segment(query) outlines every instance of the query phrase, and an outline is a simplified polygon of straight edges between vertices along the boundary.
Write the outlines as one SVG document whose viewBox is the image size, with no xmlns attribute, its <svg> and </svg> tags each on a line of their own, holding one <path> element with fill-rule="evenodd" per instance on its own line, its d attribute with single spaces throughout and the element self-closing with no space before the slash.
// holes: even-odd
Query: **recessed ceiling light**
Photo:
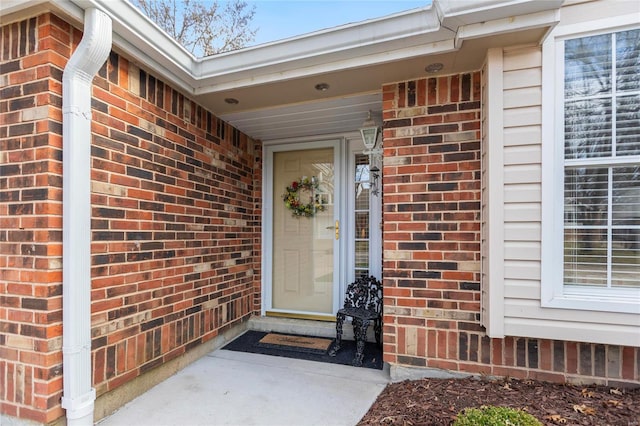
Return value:
<svg viewBox="0 0 640 426">
<path fill-rule="evenodd" d="M 239 100 L 235 98 L 225 98 L 224 102 L 225 101 L 227 104 L 236 105 L 234 104 L 239 104 Z"/>
<path fill-rule="evenodd" d="M 326 83 L 319 83 L 315 85 L 315 89 L 319 91 L 324 92 L 328 90 L 330 86 Z"/>
<path fill-rule="evenodd" d="M 444 65 L 441 63 L 432 63 L 425 67 L 425 71 L 429 73 L 435 73 L 443 69 Z"/>
</svg>

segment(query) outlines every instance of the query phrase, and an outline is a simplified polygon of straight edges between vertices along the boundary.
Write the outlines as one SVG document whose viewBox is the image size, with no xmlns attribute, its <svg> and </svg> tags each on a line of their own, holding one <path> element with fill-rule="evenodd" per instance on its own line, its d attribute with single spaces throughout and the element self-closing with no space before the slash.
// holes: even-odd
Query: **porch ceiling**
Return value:
<svg viewBox="0 0 640 426">
<path fill-rule="evenodd" d="M 198 101 L 217 113 L 221 118 L 252 137 L 265 141 L 316 135 L 338 134 L 355 131 L 361 126 L 370 110 L 379 118 L 382 110 L 382 85 L 400 81 L 480 70 L 488 48 L 518 45 L 539 44 L 550 27 L 541 27 L 465 41 L 460 49 L 438 54 L 428 54 L 356 68 L 315 74 L 299 78 L 259 85 L 212 92 L 197 96 Z M 445 66 L 439 73 L 431 74 L 425 71 L 426 65 L 438 62 Z M 317 83 L 327 83 L 330 88 L 322 93 L 314 88 Z M 234 105 L 226 104 L 224 98 L 235 98 L 240 102 Z"/>
</svg>

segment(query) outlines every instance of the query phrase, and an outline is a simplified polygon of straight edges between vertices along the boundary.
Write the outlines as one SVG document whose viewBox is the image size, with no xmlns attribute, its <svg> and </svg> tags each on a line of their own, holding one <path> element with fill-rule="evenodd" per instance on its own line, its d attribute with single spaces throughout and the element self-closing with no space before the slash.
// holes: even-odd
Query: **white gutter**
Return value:
<svg viewBox="0 0 640 426">
<path fill-rule="evenodd" d="M 92 385 L 91 350 L 91 295 L 90 258 L 91 231 L 90 227 L 91 213 L 90 186 L 91 112 L 91 90 L 93 77 L 104 63 L 111 49 L 112 39 L 112 22 L 106 13 L 94 8 L 89 8 L 84 11 L 85 22 L 83 38 L 65 68 L 63 76 L 63 386 L 62 407 L 66 409 L 67 425 L 92 425 L 96 393 Z"/>
</svg>

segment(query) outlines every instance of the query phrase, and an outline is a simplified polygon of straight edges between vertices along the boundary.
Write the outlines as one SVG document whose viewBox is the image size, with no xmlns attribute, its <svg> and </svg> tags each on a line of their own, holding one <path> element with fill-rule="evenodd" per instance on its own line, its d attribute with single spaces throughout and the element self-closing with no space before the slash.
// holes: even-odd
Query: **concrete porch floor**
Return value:
<svg viewBox="0 0 640 426">
<path fill-rule="evenodd" d="M 388 369 L 376 370 L 263 355 L 236 352 L 217 349 L 196 361 L 130 402 L 114 413 L 99 422 L 100 426 L 163 425 L 338 425 L 352 426 L 358 422 L 390 380 Z M 299 329 L 289 330 L 280 329 L 272 323 L 269 328 L 273 331 L 290 332 L 312 335 L 323 335 L 316 329 L 314 333 Z M 290 325 L 300 326 L 301 322 L 284 322 Z M 248 326 L 253 329 L 262 328 L 254 323 Z"/>
</svg>

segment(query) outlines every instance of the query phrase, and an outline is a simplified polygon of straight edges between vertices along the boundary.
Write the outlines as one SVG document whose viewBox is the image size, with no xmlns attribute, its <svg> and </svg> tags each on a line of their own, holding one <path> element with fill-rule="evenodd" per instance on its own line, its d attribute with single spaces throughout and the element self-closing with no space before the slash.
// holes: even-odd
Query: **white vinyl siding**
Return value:
<svg viewBox="0 0 640 426">
<path fill-rule="evenodd" d="M 541 53 L 538 47 L 505 50 L 503 67 L 505 84 L 503 88 L 504 108 L 504 186 L 504 261 L 505 297 L 504 302 L 505 334 L 513 336 L 531 335 L 522 324 L 521 312 L 523 304 L 539 302 L 540 287 L 541 172 Z"/>
<path fill-rule="evenodd" d="M 491 116 L 491 109 L 496 103 L 502 105 L 500 136 L 495 137 L 495 123 L 483 122 L 482 241 L 482 297 L 483 305 L 482 320 L 489 336 L 498 337 L 497 330 L 508 336 L 541 338 L 609 344 L 640 346 L 640 316 L 627 313 L 544 307 L 542 302 L 543 262 L 543 201 L 548 200 L 543 193 L 543 178 L 548 151 L 545 147 L 554 140 L 547 140 L 547 133 L 543 128 L 543 62 L 542 49 L 538 46 L 503 49 L 502 55 L 488 55 L 486 70 L 502 68 L 503 77 L 499 84 L 490 85 L 485 77 L 487 95 L 483 101 L 483 110 L 488 108 L 487 121 Z M 502 174 L 497 178 L 488 173 L 491 153 L 502 151 Z M 489 220 L 489 211 L 503 207 L 502 220 L 497 223 Z M 501 302 L 502 306 L 497 317 L 491 317 L 491 309 Z M 492 241 L 492 237 L 501 233 L 503 241 Z M 502 321 L 502 327 L 498 327 L 492 321 Z M 495 253 L 498 263 L 489 260 Z M 490 144 L 501 142 L 499 149 Z M 499 254 L 494 251 L 497 246 L 502 250 Z M 502 62 L 498 65 L 490 63 L 497 60 Z M 499 301 L 494 297 L 497 293 L 500 297 Z M 500 282 L 495 279 L 502 275 Z"/>
</svg>

